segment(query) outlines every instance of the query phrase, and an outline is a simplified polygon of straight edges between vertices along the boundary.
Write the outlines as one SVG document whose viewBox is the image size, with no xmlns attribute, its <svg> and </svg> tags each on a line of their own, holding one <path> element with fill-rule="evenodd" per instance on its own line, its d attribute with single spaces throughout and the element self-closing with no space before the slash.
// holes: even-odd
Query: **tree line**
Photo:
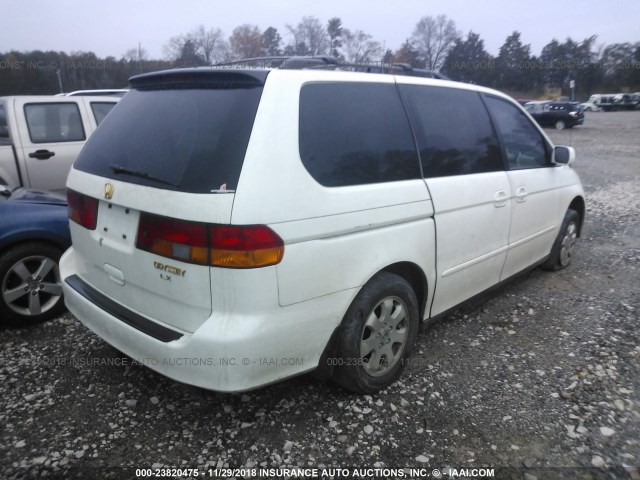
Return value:
<svg viewBox="0 0 640 480">
<path fill-rule="evenodd" d="M 507 37 L 496 56 L 488 53 L 479 34 L 471 31 L 463 35 L 457 28 L 455 22 L 445 16 L 423 17 L 416 24 L 411 35 L 395 50 L 389 49 L 363 30 L 346 28 L 339 17 L 330 18 L 324 25 L 317 17 L 305 16 L 296 25 L 285 25 L 285 40 L 277 28 L 270 26 L 264 30 L 255 25 L 246 24 L 236 27 L 227 38 L 220 28 L 201 25 L 184 34 L 170 38 L 164 46 L 164 59 L 153 60 L 141 45 L 126 51 L 120 58 L 112 57 L 100 58 L 91 52 L 73 52 L 69 54 L 55 51 L 8 52 L 0 54 L 0 95 L 21 94 L 43 94 L 94 88 L 125 88 L 131 75 L 162 69 L 210 65 L 249 57 L 305 55 L 330 55 L 349 63 L 402 63 L 443 73 L 453 80 L 483 85 L 520 95 L 539 96 L 551 91 L 568 94 L 570 81 L 575 80 L 577 95 L 582 98 L 596 91 L 640 91 L 640 42 L 596 46 L 596 35 L 577 41 L 571 39 L 550 41 L 537 56 L 532 53 L 530 45 L 523 42 L 520 32 L 515 31 Z"/>
</svg>

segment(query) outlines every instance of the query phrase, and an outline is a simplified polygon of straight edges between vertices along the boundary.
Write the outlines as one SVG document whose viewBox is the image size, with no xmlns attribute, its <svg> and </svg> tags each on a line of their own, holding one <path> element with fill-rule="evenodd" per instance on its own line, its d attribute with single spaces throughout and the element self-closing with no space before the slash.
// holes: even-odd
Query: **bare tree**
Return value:
<svg viewBox="0 0 640 480">
<path fill-rule="evenodd" d="M 148 60 L 148 54 L 147 50 L 143 48 L 139 45 L 138 47 L 129 49 L 123 54 L 123 59 L 128 62 L 139 62 L 144 60 Z"/>
<path fill-rule="evenodd" d="M 418 53 L 420 59 L 428 70 L 438 70 L 442 65 L 448 51 L 460 36 L 460 32 L 456 28 L 455 23 L 450 19 L 443 15 L 435 17 L 425 16 L 417 24 L 415 28 L 411 39 L 413 46 Z"/>
<path fill-rule="evenodd" d="M 382 51 L 380 43 L 374 40 L 372 36 L 360 30 L 351 31 L 347 29 L 343 29 L 342 36 L 343 50 L 346 61 L 353 63 L 364 63 L 378 61 Z"/>
<path fill-rule="evenodd" d="M 234 29 L 229 39 L 229 41 L 233 55 L 238 58 L 244 58 L 257 57 L 262 55 L 263 47 L 263 37 L 258 27 L 254 25 L 244 24 Z"/>
<path fill-rule="evenodd" d="M 419 55 L 414 46 L 410 40 L 405 40 L 399 49 L 394 52 L 389 62 L 390 63 L 401 63 L 408 64 L 414 67 L 418 67 L 418 57 Z"/>
<path fill-rule="evenodd" d="M 293 38 L 293 45 L 288 45 L 287 51 L 293 51 L 299 55 L 318 55 L 327 54 L 330 46 L 329 37 L 326 30 L 322 25 L 318 18 L 312 16 L 302 17 L 301 22 L 296 26 L 286 25 L 287 29 Z"/>
<path fill-rule="evenodd" d="M 223 32 L 218 28 L 212 28 L 208 29 L 201 25 L 192 30 L 189 36 L 193 43 L 199 56 L 201 56 L 205 63 L 209 65 L 224 59 L 225 55 L 226 45 Z"/>
<path fill-rule="evenodd" d="M 188 49 L 194 51 L 196 56 L 200 58 L 201 63 L 209 65 L 229 58 L 229 47 L 224 38 L 223 32 L 218 28 L 207 28 L 201 25 L 188 32 L 189 33 L 172 37 L 163 47 L 165 57 L 171 61 L 175 61 L 183 56 L 185 45 L 190 42 Z"/>
<path fill-rule="evenodd" d="M 163 50 L 166 58 L 171 61 L 176 61 L 179 57 L 180 59 L 185 43 L 189 40 L 188 35 L 179 35 L 170 38 L 168 42 L 163 46 Z"/>
</svg>

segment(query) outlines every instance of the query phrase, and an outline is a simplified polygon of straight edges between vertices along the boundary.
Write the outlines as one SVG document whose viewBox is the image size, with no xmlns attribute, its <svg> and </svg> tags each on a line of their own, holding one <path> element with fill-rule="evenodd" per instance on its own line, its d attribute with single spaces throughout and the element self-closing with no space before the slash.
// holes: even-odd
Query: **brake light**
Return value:
<svg viewBox="0 0 640 480">
<path fill-rule="evenodd" d="M 98 204 L 98 200 L 67 188 L 67 199 L 69 210 L 69 219 L 90 230 L 95 230 L 97 222 Z"/>
<path fill-rule="evenodd" d="M 136 247 L 140 249 L 166 257 L 180 260 L 185 262 L 203 264 L 208 264 L 208 241 L 206 224 L 186 221 L 142 213 L 139 222 Z"/>
<path fill-rule="evenodd" d="M 211 225 L 211 264 L 215 266 L 234 268 L 251 268 L 278 264 L 282 260 L 284 252 L 284 244 L 281 238 L 272 230 L 265 225 L 240 226 Z"/>
<path fill-rule="evenodd" d="M 267 226 L 262 225 L 240 226 L 230 226 L 187 221 L 143 213 L 140 217 L 136 247 L 142 250 L 185 262 L 229 268 L 254 268 L 275 265 L 282 260 L 284 252 L 284 244 L 281 238 Z"/>
</svg>

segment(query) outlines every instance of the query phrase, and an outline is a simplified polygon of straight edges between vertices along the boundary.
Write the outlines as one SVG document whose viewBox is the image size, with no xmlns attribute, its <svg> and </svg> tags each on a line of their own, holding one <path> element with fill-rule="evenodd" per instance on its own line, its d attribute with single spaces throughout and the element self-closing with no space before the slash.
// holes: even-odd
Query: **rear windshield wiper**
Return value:
<svg viewBox="0 0 640 480">
<path fill-rule="evenodd" d="M 114 174 L 123 174 L 137 177 L 153 181 L 159 183 L 175 187 L 177 187 L 177 185 L 166 180 L 153 176 L 148 173 L 134 170 L 130 170 L 120 165 L 112 164 L 110 167 Z"/>
</svg>

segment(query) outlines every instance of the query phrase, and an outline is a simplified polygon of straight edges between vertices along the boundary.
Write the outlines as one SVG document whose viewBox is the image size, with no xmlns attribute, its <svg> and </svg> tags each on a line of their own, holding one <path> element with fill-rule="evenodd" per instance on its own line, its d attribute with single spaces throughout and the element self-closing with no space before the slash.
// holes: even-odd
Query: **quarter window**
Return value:
<svg viewBox="0 0 640 480">
<path fill-rule="evenodd" d="M 486 97 L 488 107 L 492 115 L 501 138 L 504 151 L 510 170 L 544 167 L 550 165 L 547 145 L 539 131 L 521 111 L 509 102 L 493 97 Z"/>
<path fill-rule="evenodd" d="M 10 144 L 10 141 L 7 121 L 4 106 L 0 104 L 0 145 L 6 145 Z"/>
<path fill-rule="evenodd" d="M 424 176 L 428 178 L 498 171 L 504 169 L 498 142 L 492 127 L 490 119 L 479 95 L 475 92 L 449 88 L 412 85 L 401 85 L 400 89 L 414 126 L 421 159 Z"/>
<path fill-rule="evenodd" d="M 96 125 L 99 125 L 102 121 L 115 105 L 115 102 L 91 102 L 92 111 L 96 121 Z"/>
<path fill-rule="evenodd" d="M 330 187 L 378 183 L 420 178 L 420 172 L 417 154 L 410 127 L 395 86 L 391 84 L 353 83 L 316 83 L 303 86 L 300 98 L 300 124 L 299 143 L 302 162 L 308 171 L 320 184 Z"/>
<path fill-rule="evenodd" d="M 79 110 L 77 104 L 73 103 L 54 103 L 50 104 L 27 104 L 25 107 L 25 112 L 30 138 L 33 143 L 45 143 L 62 142 L 81 141 L 85 140 L 85 135 Z"/>
</svg>

